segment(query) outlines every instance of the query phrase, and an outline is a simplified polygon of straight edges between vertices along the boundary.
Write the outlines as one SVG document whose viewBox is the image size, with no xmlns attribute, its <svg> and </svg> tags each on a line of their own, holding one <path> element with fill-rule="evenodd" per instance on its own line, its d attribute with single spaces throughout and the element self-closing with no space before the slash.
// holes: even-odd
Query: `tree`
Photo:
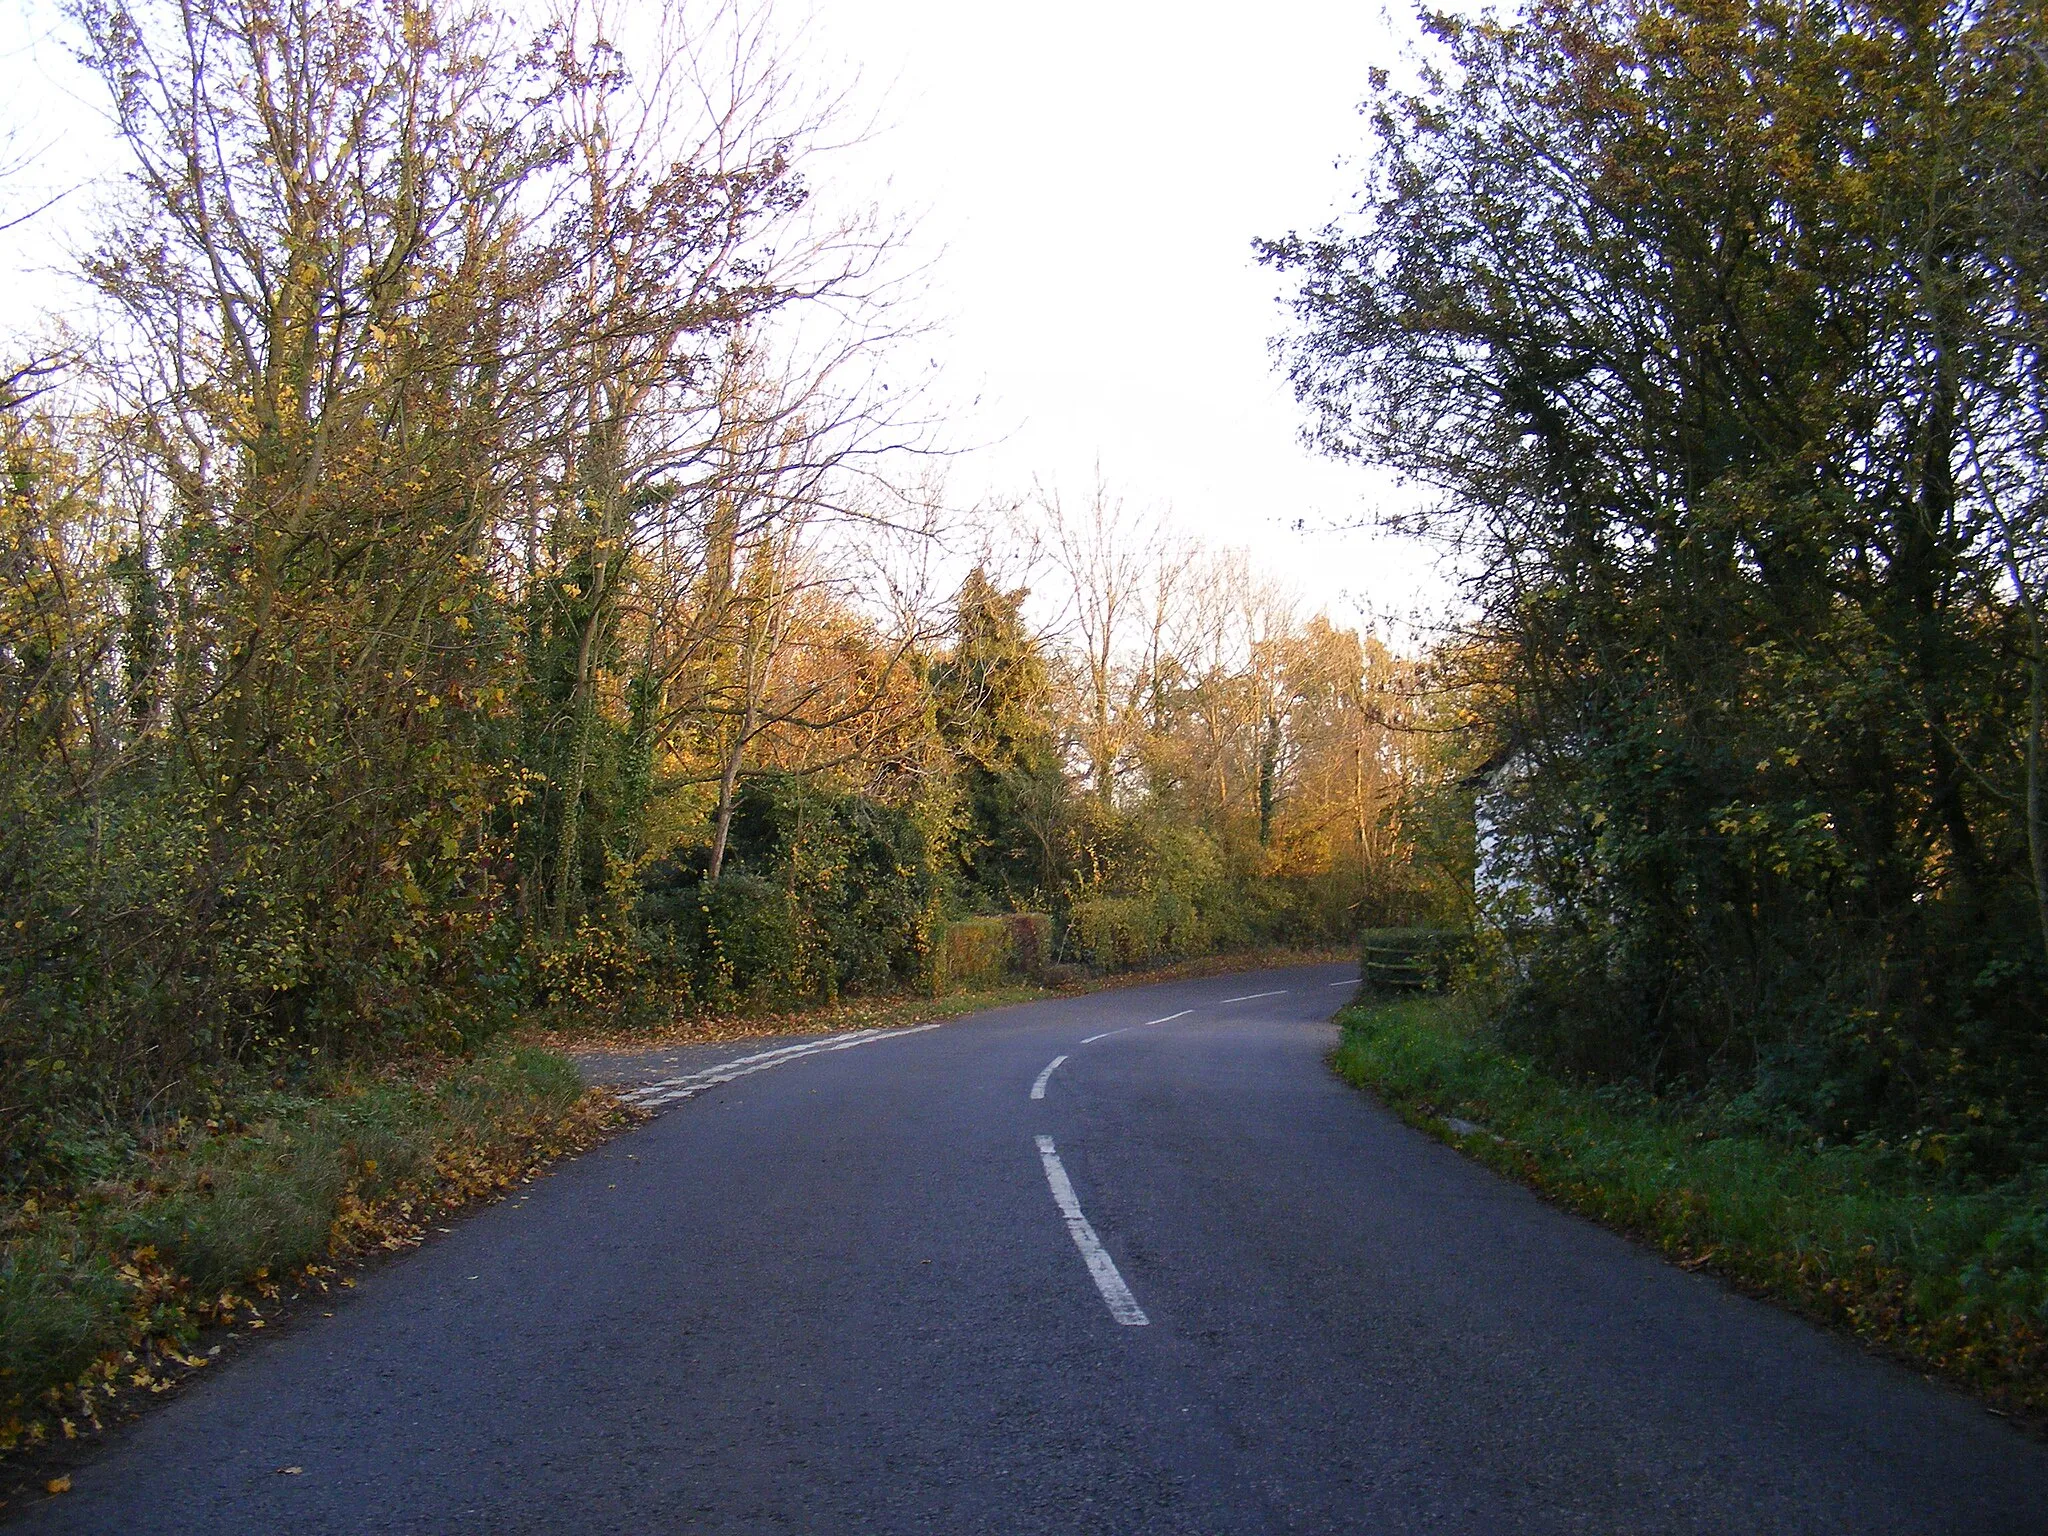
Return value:
<svg viewBox="0 0 2048 1536">
<path fill-rule="evenodd" d="M 1118 785 L 1144 724 L 1145 679 L 1138 647 L 1162 634 L 1162 623 L 1148 620 L 1147 599 L 1153 599 L 1152 615 L 1164 614 L 1172 597 L 1174 560 L 1156 558 L 1166 545 L 1156 519 L 1133 514 L 1099 482 L 1083 512 L 1071 513 L 1056 492 L 1040 489 L 1035 509 L 1047 555 L 1063 582 L 1067 606 L 1061 620 L 1075 636 L 1073 686 L 1076 697 L 1076 736 L 1088 764 L 1088 781 L 1100 807 L 1113 809 Z"/>
<path fill-rule="evenodd" d="M 1533 1039 L 1581 1066 L 1665 1081 L 1758 1075 L 1837 1131 L 1965 1110 L 1987 1091 L 2041 1096 L 2038 944 L 2013 947 L 2025 866 L 2025 629 L 1990 499 L 1966 471 L 1968 428 L 2015 440 L 2022 414 L 1992 381 L 2024 377 L 2032 364 L 2006 322 L 2015 286 L 1970 230 L 1980 180 L 1981 58 L 2020 24 L 2016 10 L 1921 6 L 1903 12 L 1672 0 L 1645 6 L 1536 4 L 1519 23 L 1430 19 L 1447 61 L 1407 95 L 1378 80 L 1371 114 L 1380 146 L 1357 220 L 1263 247 L 1300 281 L 1290 375 L 1326 449 L 1395 466 L 1442 493 L 1424 520 L 1456 524 L 1482 559 L 1473 587 L 1483 648 L 1504 660 L 1498 739 L 1520 743 L 1536 765 L 1528 807 L 1559 856 L 1543 874 L 1558 922 L 1547 931 L 1517 1015 Z M 1936 1072 L 1953 1048 L 1974 1065 Z"/>
<path fill-rule="evenodd" d="M 979 565 L 966 576 L 956 597 L 952 652 L 932 667 L 929 682 L 937 734 L 956 760 L 964 786 L 967 822 L 960 834 L 959 854 L 971 887 L 982 900 L 1018 907 L 1055 889 L 1058 830 L 1066 791 L 1052 709 L 1048 665 L 1038 642 L 1022 620 L 1025 589 L 1001 590 Z"/>
<path fill-rule="evenodd" d="M 742 527 L 735 510 L 763 505 L 749 453 L 779 454 L 779 475 L 794 479 L 787 401 L 761 385 L 758 331 L 770 317 L 800 303 L 851 293 L 877 262 L 877 245 L 846 225 L 812 228 L 798 159 L 821 125 L 782 73 L 764 22 L 735 22 L 729 67 L 706 71 L 694 11 L 667 3 L 649 11 L 578 1 L 555 18 L 561 125 L 572 179 L 563 216 L 544 255 L 546 393 L 561 409 L 547 473 L 553 484 L 550 548 L 579 572 L 572 583 L 536 587 L 574 596 L 555 616 L 575 631 L 556 723 L 565 756 L 546 793 L 552 924 L 559 934 L 583 900 L 589 874 L 580 848 L 593 747 L 600 730 L 600 673 L 627 608 L 632 565 L 650 539 L 675 552 L 678 517 L 703 519 L 687 531 L 704 564 L 705 624 L 715 625 Z M 760 422 L 743 419 L 756 403 L 771 413 Z"/>
<path fill-rule="evenodd" d="M 209 0 L 177 9 L 90 4 L 79 13 L 134 167 L 127 195 L 88 270 L 122 318 L 95 375 L 139 523 L 125 569 L 134 624 L 127 668 L 137 721 L 172 737 L 155 760 L 167 815 L 202 828 L 207 850 L 182 897 L 197 942 L 239 958 L 199 1010 L 258 1034 L 339 1031 L 381 1002 L 408 955 L 429 970 L 460 947 L 422 941 L 423 915 L 474 875 L 481 815 L 494 778 L 486 737 L 498 677 L 490 534 L 501 511 L 521 403 L 506 392 L 500 358 L 519 307 L 520 189 L 551 155 L 521 72 L 485 19 L 470 13 L 265 0 Z M 189 967 L 179 950 L 155 963 Z"/>
</svg>

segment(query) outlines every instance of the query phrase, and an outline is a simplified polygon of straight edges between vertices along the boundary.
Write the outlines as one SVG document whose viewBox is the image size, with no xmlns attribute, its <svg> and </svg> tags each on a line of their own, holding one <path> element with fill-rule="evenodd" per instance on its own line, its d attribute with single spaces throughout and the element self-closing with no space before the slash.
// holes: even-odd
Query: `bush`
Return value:
<svg viewBox="0 0 2048 1536">
<path fill-rule="evenodd" d="M 643 939 L 656 965 L 668 975 L 674 991 L 703 1007 L 717 1009 L 743 1001 L 770 1002 L 804 993 L 798 971 L 798 944 L 792 907 L 785 892 L 759 876 L 737 870 L 714 880 L 652 882 L 643 894 L 638 913 Z"/>
<path fill-rule="evenodd" d="M 1003 918 L 1010 935 L 1012 969 L 1019 973 L 1033 977 L 1041 974 L 1048 962 L 1053 931 L 1053 920 L 1047 913 L 1011 913 Z"/>
<path fill-rule="evenodd" d="M 646 877 L 635 916 L 646 951 L 687 997 L 704 1007 L 796 1002 L 925 981 L 933 972 L 939 885 L 924 835 L 907 813 L 862 795 L 830 791 L 794 775 L 763 773 L 745 779 L 736 802 L 726 867 L 717 881 L 705 879 L 687 862 L 659 866 Z"/>
<path fill-rule="evenodd" d="M 537 939 L 533 945 L 532 969 L 540 1003 L 549 1010 L 571 1010 L 581 1013 L 607 1013 L 617 1011 L 638 993 L 643 983 L 646 955 L 614 925 L 585 923 L 565 940 Z"/>
<path fill-rule="evenodd" d="M 1205 953 L 1214 947 L 1213 930 L 1185 896 L 1169 891 L 1127 896 L 1092 896 L 1076 901 L 1070 910 L 1068 936 L 1074 949 L 1096 967 L 1108 971 L 1126 970 L 1160 961 Z"/>
<path fill-rule="evenodd" d="M 979 917 L 953 921 L 944 926 L 936 952 L 935 985 L 942 987 L 987 979 L 1000 974 L 1009 967 L 1011 938 L 1007 924 L 1001 917 Z"/>
</svg>

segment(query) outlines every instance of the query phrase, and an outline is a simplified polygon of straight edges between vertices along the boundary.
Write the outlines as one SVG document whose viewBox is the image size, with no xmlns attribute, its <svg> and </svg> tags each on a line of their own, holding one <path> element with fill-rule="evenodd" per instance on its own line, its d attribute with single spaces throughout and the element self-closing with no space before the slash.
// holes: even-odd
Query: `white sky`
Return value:
<svg viewBox="0 0 2048 1536">
<path fill-rule="evenodd" d="M 1008 8 L 940 0 L 819 0 L 805 42 L 814 60 L 859 72 L 857 98 L 883 125 L 868 143 L 844 154 L 837 176 L 916 217 L 915 258 L 930 265 L 919 299 L 938 328 L 925 345 L 940 366 L 938 397 L 952 443 L 973 446 L 949 470 L 951 500 L 1023 495 L 1037 480 L 1084 499 L 1099 473 L 1131 505 L 1169 509 L 1180 528 L 1212 544 L 1248 547 L 1258 565 L 1340 619 L 1398 619 L 1441 606 L 1447 586 L 1422 548 L 1363 527 L 1336 535 L 1314 531 L 1332 523 L 1360 524 L 1404 493 L 1373 473 L 1317 459 L 1297 441 L 1300 414 L 1268 358 L 1267 339 L 1285 324 L 1279 279 L 1253 262 L 1251 238 L 1318 226 L 1341 207 L 1355 181 L 1335 164 L 1366 147 L 1358 104 L 1373 64 L 1397 66 L 1410 25 L 1405 11 L 1332 0 L 1267 0 L 1261 7 L 1062 0 Z M 63 55 L 60 27 L 48 0 L 10 0 L 21 23 L 0 62 L 16 89 L 0 120 L 20 150 L 43 152 L 4 200 L 18 211 L 24 191 L 72 184 L 115 167 L 93 105 Z M 90 194 L 76 194 L 0 254 L 9 282 L 0 324 L 21 325 L 57 291 L 53 273 Z"/>
<path fill-rule="evenodd" d="M 1269 359 L 1267 339 L 1284 324 L 1281 281 L 1253 261 L 1251 238 L 1316 227 L 1342 207 L 1354 183 L 1334 162 L 1363 153 L 1366 130 L 1356 110 L 1373 64 L 1397 65 L 1409 24 L 1406 12 L 1333 0 L 1267 0 L 1262 6 L 1049 0 L 1027 8 L 966 5 L 940 0 L 820 0 L 815 43 L 856 63 L 886 127 L 862 156 L 891 182 L 885 197 L 918 213 L 920 253 L 935 252 L 930 300 L 946 331 L 936 345 L 956 421 L 986 447 L 954 467 L 953 493 L 1023 493 L 1036 477 L 1079 499 L 1100 473 L 1131 504 L 1169 507 L 1177 523 L 1210 544 L 1248 546 L 1258 564 L 1337 617 L 1399 617 L 1441 605 L 1445 588 L 1425 550 L 1364 527 L 1337 536 L 1294 533 L 1294 525 L 1358 524 L 1403 493 L 1382 477 L 1315 457 L 1297 441 L 1301 415 Z"/>
</svg>

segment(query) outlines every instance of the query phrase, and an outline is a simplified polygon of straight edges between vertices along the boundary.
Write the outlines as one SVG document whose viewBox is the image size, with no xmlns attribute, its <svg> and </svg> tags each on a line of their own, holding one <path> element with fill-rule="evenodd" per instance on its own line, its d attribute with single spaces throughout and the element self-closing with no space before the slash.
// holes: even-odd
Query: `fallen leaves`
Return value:
<svg viewBox="0 0 2048 1536">
<path fill-rule="evenodd" d="M 221 1352 L 218 1344 L 200 1353 L 192 1338 L 202 1326 L 262 1330 L 277 1316 L 275 1306 L 298 1296 L 356 1287 L 354 1277 L 339 1273 L 336 1264 L 418 1246 L 450 1212 L 475 1201 L 496 1199 L 529 1183 L 556 1160 L 582 1151 L 648 1115 L 623 1105 L 609 1090 L 591 1089 L 567 1105 L 542 1099 L 506 1105 L 496 1116 L 453 1117 L 432 1128 L 438 1143 L 416 1179 L 368 1193 L 358 1177 L 340 1195 L 323 1258 L 283 1273 L 259 1268 L 232 1288 L 203 1295 L 154 1247 L 144 1246 L 108 1256 L 128 1298 L 124 1304 L 128 1342 L 99 1359 L 75 1381 L 34 1394 L 7 1395 L 0 1382 L 0 1453 L 39 1448 L 100 1431 L 114 1399 L 126 1410 L 174 1389 Z M 42 1217 L 44 1209 L 31 1199 L 16 1209 L 16 1220 Z"/>
</svg>

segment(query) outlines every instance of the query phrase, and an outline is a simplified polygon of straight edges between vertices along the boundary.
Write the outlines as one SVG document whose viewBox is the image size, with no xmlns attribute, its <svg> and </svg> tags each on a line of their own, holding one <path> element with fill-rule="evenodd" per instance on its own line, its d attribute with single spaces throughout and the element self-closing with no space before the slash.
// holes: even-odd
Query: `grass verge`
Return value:
<svg viewBox="0 0 2048 1536">
<path fill-rule="evenodd" d="M 1647 1240 L 1688 1268 L 1708 1268 L 1747 1292 L 1777 1300 L 1978 1392 L 1991 1404 L 2040 1428 L 2048 1422 L 2048 1169 L 1990 1187 L 1958 1188 L 1905 1147 L 1796 1144 L 1741 1128 L 1713 1109 L 1559 1081 L 1491 1044 L 1479 1005 L 1455 997 L 1360 1003 L 1339 1016 L 1344 1034 L 1332 1062 L 1346 1080 L 1373 1091 L 1405 1119 L 1578 1212 Z"/>
<path fill-rule="evenodd" d="M 468 1060 L 415 1060 L 370 1076 L 345 1078 L 318 1095 L 262 1090 L 239 1099 L 233 1117 L 166 1125 L 149 1143 L 110 1153 L 95 1179 L 0 1207 L 0 1450 L 18 1452 L 87 1435 L 114 1415 L 179 1384 L 213 1358 L 195 1349 L 202 1329 L 224 1325 L 261 1329 L 288 1291 L 352 1284 L 339 1270 L 351 1259 L 417 1244 L 432 1220 L 472 1200 L 494 1196 L 637 1117 L 604 1090 L 585 1090 L 573 1064 L 554 1051 L 512 1046 Z"/>
</svg>

